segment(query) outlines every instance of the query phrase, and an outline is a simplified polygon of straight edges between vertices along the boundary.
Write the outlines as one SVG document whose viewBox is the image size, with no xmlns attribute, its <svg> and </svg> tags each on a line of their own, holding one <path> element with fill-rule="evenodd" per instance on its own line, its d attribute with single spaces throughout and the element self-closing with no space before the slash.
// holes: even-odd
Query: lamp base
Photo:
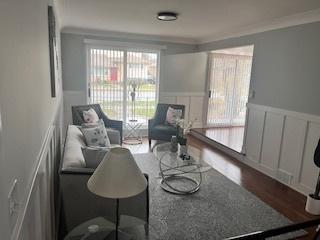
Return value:
<svg viewBox="0 0 320 240">
<path fill-rule="evenodd" d="M 128 234 L 124 232 L 119 230 L 118 233 L 118 239 L 121 240 L 131 240 L 132 238 L 133 237 Z M 114 230 L 104 239 L 107 240 L 117 240 L 116 237 L 116 230 Z"/>
</svg>

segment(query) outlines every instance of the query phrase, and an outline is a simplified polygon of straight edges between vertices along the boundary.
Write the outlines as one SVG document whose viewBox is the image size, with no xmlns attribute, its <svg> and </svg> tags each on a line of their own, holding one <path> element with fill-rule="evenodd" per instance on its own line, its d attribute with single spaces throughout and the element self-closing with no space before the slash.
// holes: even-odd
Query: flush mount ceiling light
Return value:
<svg viewBox="0 0 320 240">
<path fill-rule="evenodd" d="M 177 13 L 171 12 L 159 12 L 157 16 L 157 20 L 158 19 L 162 21 L 173 21 L 177 19 Z"/>
</svg>

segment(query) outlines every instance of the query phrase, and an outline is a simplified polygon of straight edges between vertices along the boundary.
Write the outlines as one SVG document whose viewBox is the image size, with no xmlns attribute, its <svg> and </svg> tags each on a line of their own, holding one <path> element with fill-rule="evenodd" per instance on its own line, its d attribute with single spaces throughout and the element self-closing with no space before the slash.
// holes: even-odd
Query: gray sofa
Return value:
<svg viewBox="0 0 320 240">
<path fill-rule="evenodd" d="M 78 127 L 74 125 L 69 125 L 66 136 L 63 158 L 62 159 L 60 169 L 60 186 L 62 199 L 61 224 L 63 224 L 63 232 L 67 233 L 80 224 L 96 217 L 102 216 L 111 221 L 116 222 L 116 200 L 99 197 L 90 192 L 87 188 L 87 182 L 95 169 L 87 168 L 81 150 L 81 146 L 85 146 L 85 142 L 84 137 Z M 149 198 L 148 189 L 136 196 L 124 199 L 120 199 L 120 204 L 119 209 L 121 214 L 137 217 L 148 223 L 149 214 L 148 210 Z M 108 135 L 112 146 L 119 146 L 119 139 L 114 143 L 115 138 L 108 130 Z M 147 223 L 145 226 L 147 232 Z"/>
</svg>

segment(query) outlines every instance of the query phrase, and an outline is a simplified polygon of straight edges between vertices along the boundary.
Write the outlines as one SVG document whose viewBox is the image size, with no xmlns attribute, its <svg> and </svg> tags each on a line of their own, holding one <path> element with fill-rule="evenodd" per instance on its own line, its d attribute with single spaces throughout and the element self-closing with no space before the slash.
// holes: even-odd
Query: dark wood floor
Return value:
<svg viewBox="0 0 320 240">
<path fill-rule="evenodd" d="M 199 140 L 191 136 L 188 139 L 189 144 L 194 146 L 201 150 L 202 157 L 210 160 L 212 167 L 237 184 L 251 192 L 267 204 L 295 223 L 313 219 L 316 217 L 305 212 L 304 207 L 305 207 L 306 197 L 296 191 L 248 166 L 241 162 L 226 155 L 218 150 Z M 133 146 L 131 145 L 123 145 L 128 148 L 134 153 L 143 153 L 151 151 L 148 146 L 147 138 L 145 139 L 142 144 Z M 308 236 L 299 239 L 313 239 L 309 233 Z"/>
<path fill-rule="evenodd" d="M 244 127 L 238 126 L 240 127 L 220 127 L 200 128 L 196 128 L 192 130 L 195 131 L 207 137 L 208 138 L 213 140 L 223 145 L 240 153 L 242 149 L 244 133 Z"/>
</svg>

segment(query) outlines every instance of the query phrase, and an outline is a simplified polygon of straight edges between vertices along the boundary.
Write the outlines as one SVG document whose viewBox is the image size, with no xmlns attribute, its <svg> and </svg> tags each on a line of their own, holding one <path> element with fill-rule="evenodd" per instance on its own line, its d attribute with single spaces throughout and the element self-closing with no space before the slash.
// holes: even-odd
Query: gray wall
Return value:
<svg viewBox="0 0 320 240">
<path fill-rule="evenodd" d="M 63 78 L 63 90 L 70 91 L 86 91 L 86 55 L 84 39 L 93 39 L 111 41 L 117 41 L 138 43 L 151 44 L 165 45 L 168 49 L 161 51 L 161 57 L 166 55 L 191 52 L 196 52 L 196 45 L 172 43 L 166 42 L 142 40 L 133 40 L 114 38 L 99 37 L 95 36 L 81 35 L 66 33 L 62 33 L 61 36 L 62 58 Z M 160 79 L 164 70 L 163 65 L 161 60 L 161 66 Z M 161 78 L 160 83 L 161 85 Z"/>
<path fill-rule="evenodd" d="M 163 72 L 161 86 L 160 91 L 165 92 L 198 92 L 203 93 L 205 90 L 205 86 L 207 59 L 207 53 L 188 53 L 186 54 L 182 54 L 168 55 L 163 57 L 163 65 L 165 70 Z"/>
<path fill-rule="evenodd" d="M 319 94 L 320 86 L 320 22 L 291 27 L 225 40 L 199 45 L 199 51 L 206 51 L 245 45 L 254 44 L 254 54 L 251 87 L 255 92 L 255 98 L 249 100 L 250 102 L 284 109 L 320 115 L 320 92 Z"/>
<path fill-rule="evenodd" d="M 318 91 L 320 88 L 320 69 L 319 65 L 320 47 L 320 22 L 316 23 L 306 24 L 235 38 L 203 44 L 197 46 L 193 45 L 143 41 L 145 43 L 167 45 L 167 50 L 162 53 L 162 57 L 160 77 L 160 91 L 173 91 L 173 87 L 177 90 L 179 84 L 182 92 L 194 87 L 192 84 L 181 86 L 181 80 L 169 79 L 167 71 L 176 70 L 180 68 L 177 64 L 170 66 L 163 61 L 166 55 L 172 55 L 176 54 L 208 51 L 218 49 L 254 44 L 255 47 L 254 52 L 251 86 L 251 90 L 255 90 L 255 98 L 248 100 L 253 103 L 301 112 L 320 115 L 320 109 L 318 105 L 320 99 L 320 95 Z M 123 39 L 108 39 L 104 38 L 71 34 L 62 34 L 62 43 L 63 83 L 63 89 L 69 91 L 85 91 L 86 87 L 86 79 L 85 46 L 83 40 L 86 38 L 127 41 Z M 204 85 L 205 77 L 197 80 L 200 88 Z"/>
<path fill-rule="evenodd" d="M 0 127 L 0 151 L 0 177 L 1 175 L 0 203 L 1 207 L 0 212 L 0 238 L 5 240 L 9 239 L 10 232 L 15 222 L 16 214 L 10 218 L 7 196 L 14 179 L 18 178 L 17 193 L 17 201 L 22 203 L 25 202 L 30 189 L 31 182 L 39 156 L 40 151 L 46 134 L 50 124 L 55 117 L 54 114 L 59 106 L 60 98 L 51 98 L 49 67 L 48 33 L 47 12 L 47 7 L 50 1 L 36 0 L 31 1 L 0 1 L 0 27 L 1 31 L 0 44 L 0 108 L 2 120 L 2 127 Z M 20 206 L 21 210 L 25 206 Z"/>
</svg>

